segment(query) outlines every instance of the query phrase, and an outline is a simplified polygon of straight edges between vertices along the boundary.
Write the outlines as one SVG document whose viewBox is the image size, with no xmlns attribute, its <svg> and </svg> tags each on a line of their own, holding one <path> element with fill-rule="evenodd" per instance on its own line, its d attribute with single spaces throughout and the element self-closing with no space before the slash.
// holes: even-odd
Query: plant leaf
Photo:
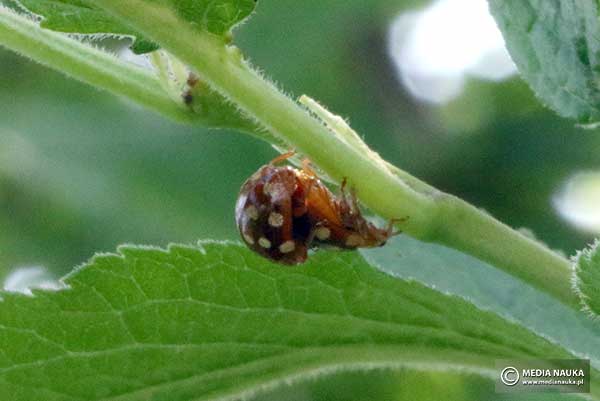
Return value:
<svg viewBox="0 0 600 401">
<path fill-rule="evenodd" d="M 519 1 L 489 0 L 490 8 L 505 38 L 509 52 L 517 65 L 523 77 L 541 100 L 563 117 L 573 118 L 584 124 L 592 124 L 600 121 L 600 88 L 598 84 L 600 77 L 600 22 L 598 18 L 598 6 L 596 1 L 562 0 L 525 0 Z"/>
<path fill-rule="evenodd" d="M 131 36 L 135 38 L 132 49 L 135 53 L 141 54 L 156 50 L 158 46 L 142 37 L 138 33 L 96 6 L 93 1 L 85 0 L 18 0 L 20 4 L 33 13 L 43 17 L 41 26 L 48 29 L 63 32 L 83 34 L 106 34 Z M 254 10 L 256 0 L 153 0 L 154 3 L 173 7 L 179 17 L 188 22 L 196 29 L 207 31 L 220 36 L 228 36 L 232 28 L 246 17 Z"/>
<path fill-rule="evenodd" d="M 600 316 L 600 241 L 597 241 L 586 249 L 578 253 L 575 259 L 574 279 L 573 280 L 574 288 L 580 298 L 584 310 L 595 316 Z"/>
<path fill-rule="evenodd" d="M 490 376 L 495 357 L 564 357 L 570 354 L 525 329 L 475 307 L 461 299 L 439 293 L 417 283 L 395 279 L 373 269 L 357 252 L 317 252 L 305 266 L 291 268 L 272 264 L 239 245 L 205 242 L 201 247 L 171 246 L 168 251 L 128 246 L 119 248 L 120 255 L 98 255 L 63 281 L 71 288 L 55 292 L 33 290 L 34 297 L 4 292 L 0 310 L 0 398 L 14 400 L 198 400 L 237 397 L 277 383 L 326 371 L 384 366 L 416 366 L 423 368 L 465 368 Z"/>
<path fill-rule="evenodd" d="M 134 41 L 131 47 L 132 51 L 138 54 L 142 54 L 158 49 L 157 45 L 144 39 L 137 32 L 118 21 L 93 5 L 83 0 L 17 0 L 21 5 L 31 12 L 42 17 L 40 25 L 44 28 L 61 32 L 74 33 L 85 35 L 95 34 L 125 36 L 132 36 Z"/>
<path fill-rule="evenodd" d="M 460 296 L 479 307 L 516 320 L 522 325 L 579 355 L 585 355 L 594 361 L 600 361 L 600 345 L 599 326 L 590 321 L 589 316 L 565 305 L 549 295 L 537 290 L 524 282 L 478 259 L 451 248 L 432 243 L 425 243 L 405 235 L 401 235 L 390 239 L 383 248 L 363 249 L 361 253 L 371 265 L 378 266 L 388 274 L 408 280 L 416 280 L 439 291 Z"/>
</svg>

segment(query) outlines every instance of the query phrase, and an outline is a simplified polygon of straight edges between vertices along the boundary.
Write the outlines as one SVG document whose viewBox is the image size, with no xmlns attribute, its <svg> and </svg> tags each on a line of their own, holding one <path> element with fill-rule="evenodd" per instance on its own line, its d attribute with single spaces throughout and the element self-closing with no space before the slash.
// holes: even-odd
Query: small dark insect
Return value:
<svg viewBox="0 0 600 401">
<path fill-rule="evenodd" d="M 192 92 L 195 86 L 199 83 L 199 79 L 195 74 L 191 73 L 190 73 L 186 81 L 186 84 L 188 88 L 182 93 L 182 98 L 185 104 L 189 106 L 190 105 L 191 105 L 194 99 Z"/>
<path fill-rule="evenodd" d="M 348 196 L 345 191 L 345 179 L 342 184 L 340 197 L 336 197 L 318 178 L 306 160 L 301 170 L 288 166 L 277 166 L 278 163 L 292 156 L 295 152 L 289 152 L 276 158 L 253 174 L 242 186 L 236 205 L 235 217 L 238 228 L 245 243 L 254 251 L 267 258 L 280 263 L 290 265 L 302 263 L 306 260 L 308 248 L 333 247 L 348 249 L 355 249 L 361 247 L 376 247 L 384 245 L 389 238 L 397 233 L 393 232 L 393 223 L 399 220 L 392 220 L 386 229 L 378 228 L 364 218 L 360 211 L 354 191 Z"/>
<path fill-rule="evenodd" d="M 191 90 L 186 90 L 182 95 L 183 102 L 188 106 L 192 104 L 194 98 L 191 92 Z"/>
</svg>

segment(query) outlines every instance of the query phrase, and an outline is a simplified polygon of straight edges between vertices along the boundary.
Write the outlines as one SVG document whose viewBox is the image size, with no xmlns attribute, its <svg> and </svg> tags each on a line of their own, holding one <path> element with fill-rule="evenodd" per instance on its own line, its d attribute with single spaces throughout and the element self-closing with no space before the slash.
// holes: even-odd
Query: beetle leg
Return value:
<svg viewBox="0 0 600 401">
<path fill-rule="evenodd" d="M 350 191 L 351 201 L 350 203 L 352 212 L 357 216 L 360 217 L 362 216 L 359 205 L 358 200 L 356 195 L 356 191 L 354 187 L 351 187 Z"/>
<path fill-rule="evenodd" d="M 327 227 L 326 225 L 321 222 L 318 222 L 312 227 L 307 238 L 307 239 L 306 243 L 308 247 L 310 247 L 316 236 L 317 230 L 322 227 Z"/>
<path fill-rule="evenodd" d="M 340 198 L 341 198 L 338 204 L 339 204 L 341 210 L 340 211 L 341 213 L 346 214 L 352 209 L 347 197 L 346 191 L 347 181 L 346 177 L 344 177 L 341 183 L 340 190 Z"/>
<path fill-rule="evenodd" d="M 307 158 L 306 158 L 302 160 L 302 171 L 308 176 L 312 178 L 317 178 L 317 173 L 310 167 L 311 163 L 309 159 Z"/>
<path fill-rule="evenodd" d="M 291 150 L 287 152 L 279 155 L 269 162 L 270 165 L 273 165 L 281 162 L 284 161 L 293 156 L 297 153 L 296 152 L 295 150 Z"/>
<path fill-rule="evenodd" d="M 307 173 L 311 173 L 310 174 L 313 179 L 308 180 L 308 184 L 304 191 L 303 208 L 303 209 L 305 213 L 308 209 L 308 200 L 316 178 L 316 175 L 314 175 L 314 171 L 312 171 L 308 165 L 309 162 L 308 159 L 304 159 L 302 163 L 303 165 L 303 172 Z"/>
<path fill-rule="evenodd" d="M 386 230 L 387 236 L 390 237 L 398 235 L 402 233 L 402 231 L 400 230 L 394 231 L 394 227 L 396 223 L 401 223 L 405 222 L 409 219 L 409 215 L 405 217 L 401 218 L 394 218 L 389 220 Z"/>
<path fill-rule="evenodd" d="M 303 174 L 297 178 L 297 185 L 303 189 L 302 192 L 301 199 L 294 208 L 293 213 L 295 218 L 307 213 L 309 206 L 309 199 L 311 191 L 315 182 L 317 178 L 314 172 L 310 169 L 309 164 L 310 163 L 308 159 L 304 159 L 302 162 L 303 168 L 302 170 Z M 308 175 L 308 178 L 304 177 Z"/>
<path fill-rule="evenodd" d="M 345 211 L 349 212 L 351 215 L 359 217 L 362 216 L 359 206 L 356 194 L 356 191 L 354 187 L 350 187 L 350 200 L 346 192 L 347 180 L 345 177 L 342 181 L 340 189 L 342 201 Z"/>
<path fill-rule="evenodd" d="M 347 179 L 348 178 L 344 177 L 341 183 L 340 189 L 341 195 L 344 200 L 346 200 L 346 197 L 345 188 L 347 184 Z"/>
<path fill-rule="evenodd" d="M 316 231 L 318 227 L 319 226 L 313 226 L 310 231 L 308 236 L 306 242 L 307 247 L 310 248 L 313 241 L 316 235 Z"/>
<path fill-rule="evenodd" d="M 347 179 L 344 177 L 341 183 L 340 190 L 340 195 L 339 199 L 336 203 L 337 209 L 338 207 L 338 212 L 341 217 L 343 225 L 345 229 L 351 229 L 356 230 L 356 225 L 357 221 L 356 216 L 352 202 L 349 198 L 346 190 L 347 184 Z"/>
</svg>

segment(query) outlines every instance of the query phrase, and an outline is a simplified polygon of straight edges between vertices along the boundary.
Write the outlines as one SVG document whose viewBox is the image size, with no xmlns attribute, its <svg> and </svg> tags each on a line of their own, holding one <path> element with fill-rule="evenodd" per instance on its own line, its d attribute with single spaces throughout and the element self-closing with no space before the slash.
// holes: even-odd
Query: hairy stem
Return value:
<svg viewBox="0 0 600 401">
<path fill-rule="evenodd" d="M 308 96 L 303 95 L 299 101 L 321 119 L 331 129 L 338 134 L 341 140 L 350 144 L 376 161 L 380 161 L 380 167 L 394 173 L 416 191 L 426 193 L 435 198 L 438 209 L 439 223 L 431 222 L 432 226 L 436 224 L 438 228 L 429 231 L 428 241 L 437 242 L 468 252 L 496 265 L 504 264 L 507 271 L 525 281 L 532 283 L 547 281 L 547 291 L 576 307 L 577 300 L 570 284 L 571 268 L 561 256 L 532 240 L 523 236 L 516 242 L 510 240 L 520 235 L 482 211 L 455 197 L 443 193 L 384 161 L 365 144 L 360 137 L 342 118 L 331 113 Z M 510 247 L 504 255 L 498 252 L 499 244 L 509 241 Z M 530 259 L 527 269 L 521 269 L 520 260 Z"/>
<path fill-rule="evenodd" d="M 429 191 L 430 187 L 399 169 L 385 168 L 386 164 L 338 137 L 329 129 L 250 67 L 243 59 L 238 49 L 227 45 L 221 38 L 192 29 L 189 25 L 178 19 L 170 9 L 141 0 L 97 0 L 96 4 L 136 28 L 195 69 L 215 89 L 232 101 L 267 129 L 309 157 L 334 179 L 346 178 L 356 189 L 362 201 L 374 211 L 387 218 L 409 218 L 399 226 L 403 231 L 417 238 L 450 246 L 475 256 L 494 265 L 550 294 L 571 307 L 578 308 L 578 304 L 570 289 L 570 267 L 568 261 L 543 246 L 513 230 L 474 207 L 452 196 Z"/>
<path fill-rule="evenodd" d="M 400 226 L 404 232 L 422 240 L 440 243 L 466 252 L 505 270 L 577 309 L 578 303 L 570 288 L 571 269 L 568 261 L 461 200 L 438 191 L 414 177 L 382 160 L 365 146 L 349 127 L 341 125 L 342 133 L 335 133 L 335 125 L 327 127 L 248 66 L 237 49 L 226 44 L 221 38 L 194 30 L 178 19 L 169 9 L 140 0 L 97 0 L 97 4 L 132 25 L 195 69 L 211 86 L 233 102 L 261 125 L 277 136 L 279 143 L 288 143 L 310 158 L 332 177 L 338 180 L 345 178 L 356 188 L 361 200 L 374 211 L 388 218 L 409 218 Z M 0 6 L 0 44 L 81 81 L 125 97 L 171 118 L 181 121 L 199 121 L 199 116 L 175 101 L 164 89 L 159 79 L 150 72 L 60 34 L 43 29 L 32 21 Z M 324 109 L 318 113 L 331 118 Z M 256 135 L 255 129 L 245 129 Z"/>
<path fill-rule="evenodd" d="M 308 112 L 266 80 L 244 62 L 238 49 L 227 46 L 222 38 L 193 30 L 178 20 L 168 8 L 141 0 L 97 0 L 97 5 L 137 26 L 153 39 L 157 39 L 170 52 L 191 66 L 218 91 L 235 103 L 263 126 L 307 156 L 335 179 L 347 177 L 350 184 L 355 186 L 362 200 L 371 207 L 377 205 L 375 210 L 385 216 L 393 215 L 398 218 L 410 216 L 403 228 L 420 237 L 427 228 L 425 223 L 433 212 L 434 202 L 427 196 L 414 191 L 393 174 L 383 170 L 364 153 L 339 140 L 324 124 L 311 116 Z M 385 191 L 390 196 L 380 197 Z"/>
<path fill-rule="evenodd" d="M 62 72 L 75 79 L 130 99 L 143 106 L 156 111 L 173 119 L 181 121 L 191 121 L 195 116 L 183 107 L 172 100 L 162 87 L 158 79 L 148 70 L 123 61 L 107 53 L 86 45 L 65 35 L 40 28 L 38 24 L 0 5 L 0 45 L 26 56 L 40 63 Z"/>
<path fill-rule="evenodd" d="M 580 303 L 571 286 L 572 266 L 568 260 L 539 242 L 527 237 L 495 219 L 487 213 L 454 196 L 443 194 L 437 198 L 438 213 L 437 222 L 432 222 L 437 228 L 431 232 L 428 241 L 442 244 L 463 251 L 504 270 L 508 273 L 553 296 L 565 304 L 576 310 L 580 310 Z"/>
</svg>

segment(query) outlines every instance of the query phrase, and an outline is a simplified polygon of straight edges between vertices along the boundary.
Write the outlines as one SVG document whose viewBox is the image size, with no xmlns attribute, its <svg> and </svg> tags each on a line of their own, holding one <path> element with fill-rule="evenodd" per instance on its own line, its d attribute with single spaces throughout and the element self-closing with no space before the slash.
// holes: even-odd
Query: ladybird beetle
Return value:
<svg viewBox="0 0 600 401">
<path fill-rule="evenodd" d="M 302 169 L 276 165 L 292 156 L 295 152 L 289 152 L 279 156 L 253 174 L 243 185 L 237 200 L 235 214 L 236 222 L 243 240 L 250 249 L 271 260 L 284 264 L 291 265 L 303 263 L 307 258 L 308 249 L 322 247 L 334 247 L 348 249 L 383 246 L 393 234 L 393 223 L 398 220 L 392 220 L 386 229 L 378 228 L 364 218 L 360 211 L 354 191 L 347 195 L 345 189 L 345 179 L 342 184 L 340 197 L 336 197 L 321 181 L 310 167 L 308 161 L 304 160 Z"/>
</svg>

